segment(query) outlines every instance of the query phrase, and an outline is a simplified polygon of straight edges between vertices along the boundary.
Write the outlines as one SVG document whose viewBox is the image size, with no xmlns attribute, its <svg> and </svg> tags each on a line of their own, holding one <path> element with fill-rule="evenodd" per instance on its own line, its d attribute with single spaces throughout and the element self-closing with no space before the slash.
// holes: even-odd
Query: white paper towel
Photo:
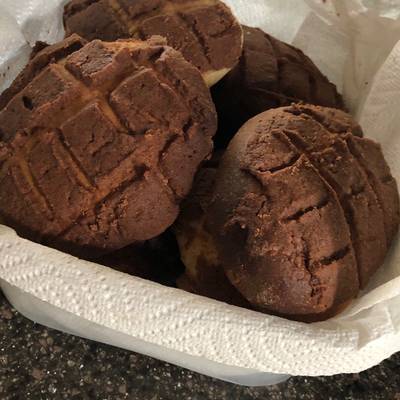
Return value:
<svg viewBox="0 0 400 400">
<path fill-rule="evenodd" d="M 107 268 L 83 261 L 19 238 L 10 228 L 0 226 L 0 278 L 40 299 L 97 324 L 151 343 L 227 365 L 283 374 L 322 375 L 361 371 L 378 363 L 400 349 L 400 244 L 397 240 L 384 266 L 376 275 L 367 290 L 342 314 L 328 321 L 307 325 L 238 308 L 119 273 Z M 243 23 L 261 27 L 281 39 L 292 42 L 306 51 L 327 75 L 342 88 L 347 102 L 368 136 L 380 141 L 395 178 L 400 182 L 400 136 L 397 132 L 400 120 L 397 104 L 400 104 L 400 4 L 393 0 L 304 0 L 226 0 Z M 0 90 L 6 87 L 27 59 L 29 44 L 38 39 L 53 42 L 62 37 L 61 16 L 63 0 L 2 0 L 0 4 Z"/>
</svg>

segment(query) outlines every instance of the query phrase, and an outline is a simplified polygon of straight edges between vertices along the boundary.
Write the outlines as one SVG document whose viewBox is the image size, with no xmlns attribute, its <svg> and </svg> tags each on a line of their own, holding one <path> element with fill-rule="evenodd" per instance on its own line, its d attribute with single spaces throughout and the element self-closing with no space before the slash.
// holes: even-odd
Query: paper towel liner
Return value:
<svg viewBox="0 0 400 400">
<path fill-rule="evenodd" d="M 25 292 L 3 281 L 0 281 L 1 288 L 5 294 L 9 298 L 20 313 L 41 324 L 64 332 L 133 351 L 139 352 L 148 356 L 154 357 L 179 366 L 229 382 L 249 386 L 262 386 L 276 384 L 289 379 L 289 375 L 265 373 L 255 370 L 245 368 L 233 367 L 210 361 L 203 357 L 192 356 L 138 339 L 134 337 L 85 320 L 71 313 L 64 311 Z"/>
<path fill-rule="evenodd" d="M 0 226 L 0 278 L 7 294 L 14 293 L 13 288 L 38 300 L 27 313 L 44 317 L 44 310 L 34 310 L 35 305 L 42 302 L 80 318 L 78 322 L 71 320 L 67 331 L 78 332 L 83 320 L 116 333 L 111 343 L 124 347 L 117 335 L 129 336 L 152 345 L 230 367 L 245 368 L 267 373 L 314 376 L 358 372 L 377 364 L 400 349 L 400 242 L 396 240 L 383 268 L 376 274 L 368 288 L 340 315 L 327 321 L 311 324 L 304 324 L 239 308 L 133 277 L 59 252 L 19 238 L 11 228 Z M 366 135 L 380 141 L 395 178 L 400 181 L 400 136 L 397 132 L 400 122 L 398 107 L 400 103 L 400 10 L 388 0 L 375 1 L 373 8 L 368 8 L 363 0 L 300 1 L 284 0 L 226 0 L 243 23 L 261 27 L 283 40 L 291 41 L 306 51 L 327 75 L 343 89 L 347 103 L 364 128 Z M 1 0 L 0 17 L 8 22 L 0 25 L 0 88 L 6 88 L 19 67 L 7 69 L 7 64 L 26 61 L 27 42 L 32 43 L 37 39 L 54 42 L 62 36 L 60 18 L 63 0 Z M 10 48 L 10 37 L 15 39 L 15 48 Z"/>
</svg>

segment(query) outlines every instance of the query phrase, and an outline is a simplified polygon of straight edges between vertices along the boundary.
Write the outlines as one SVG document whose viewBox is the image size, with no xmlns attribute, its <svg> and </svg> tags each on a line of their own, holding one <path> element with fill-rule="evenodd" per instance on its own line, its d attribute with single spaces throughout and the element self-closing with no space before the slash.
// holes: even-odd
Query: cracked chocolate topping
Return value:
<svg viewBox="0 0 400 400">
<path fill-rule="evenodd" d="M 40 49 L 12 86 L 0 99 L 0 127 L 0 214 L 7 224 L 29 238 L 75 253 L 92 249 L 98 254 L 156 237 L 174 222 L 179 210 L 179 203 L 189 192 L 194 175 L 199 165 L 212 151 L 212 137 L 216 129 L 216 116 L 209 92 L 198 70 L 160 38 L 154 38 L 146 42 L 130 40 L 108 43 L 95 40 L 86 45 L 76 36 L 60 44 Z"/>
<path fill-rule="evenodd" d="M 159 35 L 166 38 L 169 45 L 182 52 L 183 56 L 200 70 L 210 87 L 214 84 L 236 65 L 241 54 L 243 37 L 241 27 L 228 7 L 222 2 L 218 0 L 72 0 L 66 5 L 64 15 L 64 22 L 67 34 L 76 33 L 88 40 L 98 39 L 109 41 L 131 37 L 146 39 L 154 35 Z"/>
<path fill-rule="evenodd" d="M 264 112 L 247 122 L 231 142 L 218 169 L 213 198 L 206 211 L 205 227 L 212 234 L 220 262 L 229 281 L 255 309 L 304 321 L 320 320 L 332 316 L 344 307 L 368 282 L 373 273 L 381 266 L 399 224 L 399 197 L 396 184 L 384 159 L 379 145 L 362 137 L 361 129 L 343 111 L 314 106 L 294 105 Z"/>
<path fill-rule="evenodd" d="M 294 102 L 302 102 L 336 108 L 343 108 L 343 102 L 335 87 L 319 70 L 315 65 L 302 51 L 271 36 L 259 29 L 243 26 L 244 36 L 244 44 L 243 53 L 238 65 L 213 88 L 212 93 L 218 111 L 220 126 L 216 138 L 218 145 L 225 148 L 232 137 L 247 120 L 260 113 L 269 109 L 289 105 Z"/>
</svg>

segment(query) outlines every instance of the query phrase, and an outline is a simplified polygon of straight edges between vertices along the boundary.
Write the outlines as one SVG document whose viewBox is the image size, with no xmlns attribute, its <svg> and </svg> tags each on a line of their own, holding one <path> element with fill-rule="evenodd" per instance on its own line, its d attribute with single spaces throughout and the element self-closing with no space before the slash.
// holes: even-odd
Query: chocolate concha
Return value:
<svg viewBox="0 0 400 400">
<path fill-rule="evenodd" d="M 201 283 L 209 270 L 211 254 L 212 265 L 222 267 L 226 279 L 254 309 L 301 321 L 313 321 L 326 319 L 338 313 L 367 285 L 370 278 L 382 264 L 399 225 L 399 197 L 396 183 L 392 176 L 378 144 L 363 137 L 361 129 L 347 114 L 340 110 L 308 105 L 294 105 L 267 111 L 257 116 L 245 124 L 233 139 L 222 159 L 215 177 L 207 178 L 212 187 L 212 200 L 199 201 L 199 196 L 189 197 L 177 225 L 181 251 L 187 267 L 186 277 Z M 203 183 L 196 185 L 192 193 L 202 192 Z M 200 210 L 194 213 L 190 207 Z"/>
<path fill-rule="evenodd" d="M 11 87 L 0 99 L 0 216 L 10 225 L 29 238 L 75 253 L 92 250 L 97 254 L 114 250 L 157 236 L 173 223 L 178 214 L 180 201 L 189 193 L 198 165 L 212 152 L 212 138 L 216 129 L 216 114 L 208 89 L 198 70 L 160 38 L 154 38 L 148 41 L 126 40 L 108 43 L 95 40 L 85 45 L 75 36 L 62 44 L 47 47 L 37 53 Z"/>
<path fill-rule="evenodd" d="M 193 63 L 202 73 L 208 85 L 212 86 L 236 65 L 241 54 L 243 38 L 241 27 L 229 8 L 222 2 L 217 0 L 73 0 L 66 5 L 64 15 L 64 22 L 67 34 L 76 33 L 88 40 L 99 39 L 109 41 L 131 37 L 146 39 L 154 35 L 160 35 L 167 38 L 168 44 L 181 52 L 187 60 Z"/>
<path fill-rule="evenodd" d="M 226 147 L 230 140 L 247 120 L 269 109 L 289 105 L 294 102 L 302 102 L 334 108 L 343 109 L 343 101 L 336 88 L 321 72 L 311 60 L 301 50 L 279 40 L 259 29 L 243 26 L 244 36 L 243 54 L 237 66 L 218 83 L 212 90 L 213 98 L 218 111 L 220 126 L 216 139 L 219 146 Z"/>
</svg>

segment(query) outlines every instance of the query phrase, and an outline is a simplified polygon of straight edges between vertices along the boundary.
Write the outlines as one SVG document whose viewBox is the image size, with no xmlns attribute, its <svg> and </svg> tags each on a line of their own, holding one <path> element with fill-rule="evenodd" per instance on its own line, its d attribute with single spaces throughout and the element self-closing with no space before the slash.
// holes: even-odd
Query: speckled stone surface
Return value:
<svg viewBox="0 0 400 400">
<path fill-rule="evenodd" d="M 144 400 L 241 400 L 264 399 L 278 400 L 305 399 L 365 399 L 400 400 L 400 353 L 380 365 L 360 374 L 345 375 L 323 378 L 311 378 L 295 377 L 279 385 L 263 388 L 248 388 L 222 382 L 176 367 L 154 359 L 119 349 L 60 333 L 30 322 L 10 307 L 3 295 L 0 293 L 0 400 L 90 399 L 107 400 L 139 399 Z"/>
</svg>

